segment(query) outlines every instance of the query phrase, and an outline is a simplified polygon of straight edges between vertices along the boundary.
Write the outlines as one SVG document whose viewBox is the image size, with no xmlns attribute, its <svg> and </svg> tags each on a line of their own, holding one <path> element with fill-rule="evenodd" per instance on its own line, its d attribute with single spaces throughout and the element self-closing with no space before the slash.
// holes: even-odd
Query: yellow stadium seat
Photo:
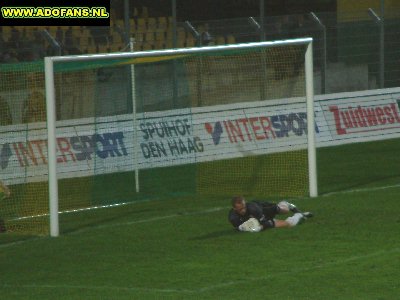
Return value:
<svg viewBox="0 0 400 300">
<path fill-rule="evenodd" d="M 131 31 L 135 31 L 136 29 L 136 23 L 135 19 L 131 18 L 129 20 L 129 26 Z"/>
<path fill-rule="evenodd" d="M 140 12 L 140 17 L 147 19 L 149 16 L 148 8 L 146 6 L 142 6 L 141 13 Z"/>
<path fill-rule="evenodd" d="M 124 20 L 120 19 L 116 19 L 118 20 L 115 20 L 115 24 L 121 28 L 124 28 Z"/>
<path fill-rule="evenodd" d="M 139 18 L 137 21 L 137 32 L 145 32 L 147 31 L 146 20 L 143 18 Z"/>
<path fill-rule="evenodd" d="M 186 40 L 184 39 L 178 39 L 177 42 L 177 48 L 183 48 L 187 45 L 185 45 Z"/>
<path fill-rule="evenodd" d="M 168 38 L 165 43 L 165 47 L 168 49 L 169 49 L 173 48 L 173 44 L 172 40 L 168 40 Z"/>
<path fill-rule="evenodd" d="M 166 33 L 166 39 L 169 40 L 173 40 L 173 34 L 172 30 L 167 30 Z"/>
<path fill-rule="evenodd" d="M 92 45 L 88 45 L 87 48 L 88 54 L 93 54 L 97 52 L 97 48 L 93 43 Z"/>
<path fill-rule="evenodd" d="M 153 31 L 157 28 L 157 24 L 156 19 L 151 17 L 152 18 L 148 18 L 147 21 L 147 29 L 151 31 Z"/>
<path fill-rule="evenodd" d="M 120 46 L 122 45 L 116 44 L 112 44 L 110 47 L 111 52 L 122 52 L 123 47 Z"/>
<path fill-rule="evenodd" d="M 177 30 L 177 39 L 180 40 L 185 40 L 186 38 L 186 32 L 184 28 L 180 27 L 178 27 Z"/>
<path fill-rule="evenodd" d="M 98 45 L 98 53 L 106 53 L 110 52 L 110 49 L 108 45 Z"/>
<path fill-rule="evenodd" d="M 165 47 L 165 45 L 164 40 L 156 40 L 154 45 L 154 49 L 164 49 Z"/>
<path fill-rule="evenodd" d="M 134 7 L 133 10 L 133 17 L 138 17 L 138 11 L 137 7 Z"/>
<path fill-rule="evenodd" d="M 143 42 L 145 39 L 145 33 L 141 32 L 136 32 L 135 36 L 134 37 L 136 42 Z"/>
<path fill-rule="evenodd" d="M 164 41 L 166 36 L 166 34 L 164 30 L 160 28 L 158 28 L 155 33 L 155 39 L 158 41 Z"/>
<path fill-rule="evenodd" d="M 225 37 L 223 36 L 217 36 L 215 42 L 217 45 L 222 45 L 226 44 Z"/>
<path fill-rule="evenodd" d="M 227 44 L 235 44 L 236 42 L 235 37 L 231 34 L 227 36 Z"/>
<path fill-rule="evenodd" d="M 113 44 L 121 44 L 125 41 L 123 41 L 123 37 L 118 33 L 114 33 L 116 34 L 113 34 L 112 39 L 113 37 Z"/>
<path fill-rule="evenodd" d="M 167 17 L 163 16 L 164 17 L 158 17 L 158 28 L 161 29 L 166 30 L 168 27 Z"/>
<path fill-rule="evenodd" d="M 186 38 L 186 47 L 194 47 L 196 43 L 195 44 L 195 39 L 191 36 L 190 36 Z"/>
<path fill-rule="evenodd" d="M 152 44 L 145 42 L 147 43 L 143 43 L 142 46 L 142 50 L 144 51 L 153 50 L 153 48 Z"/>
</svg>

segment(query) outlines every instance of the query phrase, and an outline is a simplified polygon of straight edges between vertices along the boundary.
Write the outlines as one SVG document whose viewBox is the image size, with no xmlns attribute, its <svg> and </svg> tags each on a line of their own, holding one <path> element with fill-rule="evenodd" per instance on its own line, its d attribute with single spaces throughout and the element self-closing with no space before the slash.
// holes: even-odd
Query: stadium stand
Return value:
<svg viewBox="0 0 400 300">
<path fill-rule="evenodd" d="M 147 6 L 133 7 L 131 17 L 129 20 L 129 35 L 125 32 L 126 27 L 122 18 L 116 14 L 111 14 L 110 27 L 63 26 L 44 26 L 24 27 L 4 26 L 0 27 L 0 62 L 30 61 L 41 58 L 47 55 L 55 55 L 78 54 L 82 53 L 89 54 L 102 52 L 119 51 L 128 50 L 129 46 L 126 38 L 130 35 L 135 39 L 135 51 L 170 48 L 174 47 L 173 43 L 173 20 L 172 16 L 153 14 Z M 177 23 L 177 43 L 175 47 L 193 47 L 197 45 L 197 41 L 195 37 L 184 28 L 182 24 Z M 43 37 L 43 31 L 47 31 L 48 35 L 52 37 L 58 43 L 60 50 Z"/>
</svg>

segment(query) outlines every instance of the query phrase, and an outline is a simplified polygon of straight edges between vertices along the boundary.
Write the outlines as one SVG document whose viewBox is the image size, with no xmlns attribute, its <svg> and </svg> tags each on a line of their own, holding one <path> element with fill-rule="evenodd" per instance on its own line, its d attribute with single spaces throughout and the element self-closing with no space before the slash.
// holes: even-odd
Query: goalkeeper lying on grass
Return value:
<svg viewBox="0 0 400 300">
<path fill-rule="evenodd" d="M 229 213 L 229 221 L 238 231 L 257 232 L 270 228 L 276 228 L 293 227 L 299 224 L 308 218 L 312 217 L 312 213 L 308 212 L 302 212 L 293 204 L 286 201 L 282 201 L 276 204 L 275 203 L 254 201 L 247 203 L 243 196 L 236 196 L 232 198 L 232 208 Z M 279 214 L 288 214 L 290 211 L 294 214 L 284 220 L 275 219 L 275 216 Z"/>
</svg>

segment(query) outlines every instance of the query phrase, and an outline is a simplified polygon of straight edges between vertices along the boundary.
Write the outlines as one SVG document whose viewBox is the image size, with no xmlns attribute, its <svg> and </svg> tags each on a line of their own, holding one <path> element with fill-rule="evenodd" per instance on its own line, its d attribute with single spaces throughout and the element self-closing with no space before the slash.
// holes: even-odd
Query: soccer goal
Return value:
<svg viewBox="0 0 400 300">
<path fill-rule="evenodd" d="M 96 208 L 106 208 L 146 200 L 160 200 L 183 197 L 217 197 L 229 199 L 236 194 L 254 197 L 280 198 L 317 195 L 313 88 L 312 38 L 168 50 L 55 57 L 46 57 L 43 64 L 20 64 L 10 73 L 19 75 L 2 83 L 2 95 L 10 103 L 18 93 L 41 103 L 43 109 L 24 109 L 24 115 L 17 123 L 5 126 L 0 133 L 3 137 L 2 154 L 15 159 L 5 166 L 0 178 L 11 190 L 11 197 L 0 204 L 0 218 L 4 219 L 6 227 L 16 231 L 23 227 L 26 232 L 40 219 L 39 226 L 47 226 L 46 220 L 51 220 L 48 228 L 51 236 L 58 236 L 61 231 L 72 230 L 75 224 L 86 224 L 81 215 Z M 0 68 L 0 74 L 8 74 L 9 70 Z"/>
</svg>

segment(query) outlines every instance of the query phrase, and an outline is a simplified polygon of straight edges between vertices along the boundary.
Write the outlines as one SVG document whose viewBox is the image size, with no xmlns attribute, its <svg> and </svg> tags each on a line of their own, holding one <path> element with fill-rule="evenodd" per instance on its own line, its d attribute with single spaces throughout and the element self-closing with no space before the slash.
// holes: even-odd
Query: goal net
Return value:
<svg viewBox="0 0 400 300">
<path fill-rule="evenodd" d="M 167 199 L 185 196 L 197 196 L 230 197 L 235 194 L 258 197 L 277 198 L 316 195 L 315 177 L 310 179 L 309 173 L 315 174 L 315 154 L 310 156 L 314 147 L 310 130 L 314 133 L 312 106 L 312 65 L 311 38 L 285 41 L 171 50 L 46 58 L 43 72 L 34 72 L 21 65 L 19 80 L 24 81 L 26 93 L 31 93 L 30 84 L 37 86 L 32 91 L 39 90 L 43 108 L 39 120 L 21 120 L 21 124 L 9 127 L 21 126 L 19 135 L 8 135 L 10 145 L 18 144 L 21 148 L 12 146 L 12 154 L 16 157 L 8 175 L 2 174 L 2 179 L 10 188 L 13 194 L 1 205 L 0 214 L 9 228 L 32 227 L 31 223 L 38 222 L 46 233 L 50 214 L 51 235 L 57 236 L 60 228 L 67 231 L 74 218 L 72 212 L 124 204 L 147 199 Z M 47 110 L 43 107 L 44 92 L 47 99 Z M 37 115 L 41 113 L 33 110 L 25 114 Z M 25 166 L 18 165 L 18 154 Z M 8 88 L 13 89 L 11 82 Z"/>
<path fill-rule="evenodd" d="M 43 62 L 28 62 L 30 63 L 0 64 L 0 165 L 1 169 L 0 176 L 0 232 L 17 232 L 21 234 L 45 234 L 49 232 L 48 189 L 48 178 L 46 142 L 47 138 L 46 131 L 46 103 L 44 85 L 44 73 Z"/>
</svg>

